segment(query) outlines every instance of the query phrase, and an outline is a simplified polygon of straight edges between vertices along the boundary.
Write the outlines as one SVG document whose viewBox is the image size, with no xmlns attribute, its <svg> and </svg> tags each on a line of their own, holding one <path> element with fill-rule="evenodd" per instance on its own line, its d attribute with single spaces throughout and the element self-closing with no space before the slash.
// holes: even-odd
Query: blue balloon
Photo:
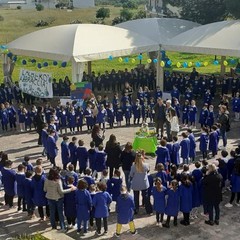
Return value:
<svg viewBox="0 0 240 240">
<path fill-rule="evenodd" d="M 129 62 L 129 58 L 127 56 L 125 59 L 124 57 L 124 62 L 127 63 Z"/>
<path fill-rule="evenodd" d="M 7 55 L 10 59 L 13 55 L 10 51 Z"/>
<path fill-rule="evenodd" d="M 172 64 L 171 60 L 169 60 L 168 59 L 167 64 L 171 66 Z"/>
<path fill-rule="evenodd" d="M 0 48 L 4 50 L 8 49 L 7 48 L 7 46 L 5 45 L 0 45 Z"/>
<path fill-rule="evenodd" d="M 218 65 L 219 63 L 218 59 L 217 61 L 216 59 L 213 63 L 214 65 Z"/>
<path fill-rule="evenodd" d="M 113 56 L 110 55 L 108 58 L 110 61 L 113 60 Z"/>
<path fill-rule="evenodd" d="M 188 67 L 188 63 L 186 62 L 184 62 L 183 65 L 184 68 L 187 68 Z"/>
<path fill-rule="evenodd" d="M 196 67 L 201 67 L 201 63 L 200 62 L 196 62 L 195 66 L 196 64 Z"/>
<path fill-rule="evenodd" d="M 56 66 L 58 65 L 58 62 L 57 61 L 53 61 L 53 65 Z"/>
<path fill-rule="evenodd" d="M 27 64 L 27 61 L 26 60 L 22 60 L 22 64 L 25 65 Z"/>
<path fill-rule="evenodd" d="M 230 64 L 236 64 L 237 61 L 234 59 L 230 59 Z"/>
<path fill-rule="evenodd" d="M 18 61 L 17 60 L 17 56 L 14 56 L 13 59 L 14 62 Z"/>
<path fill-rule="evenodd" d="M 37 66 L 40 70 L 42 67 L 41 63 L 38 63 Z"/>
<path fill-rule="evenodd" d="M 65 68 L 67 65 L 67 63 L 66 62 L 62 62 L 61 67 Z"/>
<path fill-rule="evenodd" d="M 141 60 L 143 59 L 143 57 L 140 53 L 140 55 L 138 55 L 138 59 Z"/>
<path fill-rule="evenodd" d="M 157 63 L 158 61 L 158 59 L 153 59 L 153 63 Z"/>
<path fill-rule="evenodd" d="M 31 63 L 36 63 L 36 61 L 37 60 L 33 59 L 32 58 Z"/>
<path fill-rule="evenodd" d="M 49 66 L 48 65 L 48 62 L 44 62 L 43 65 L 45 67 Z"/>
</svg>

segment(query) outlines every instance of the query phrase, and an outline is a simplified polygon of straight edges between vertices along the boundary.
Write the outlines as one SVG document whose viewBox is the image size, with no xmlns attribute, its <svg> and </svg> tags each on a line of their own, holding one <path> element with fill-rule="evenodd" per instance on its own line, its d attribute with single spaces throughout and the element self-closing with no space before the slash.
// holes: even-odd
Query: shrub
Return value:
<svg viewBox="0 0 240 240">
<path fill-rule="evenodd" d="M 96 18 L 99 18 L 104 20 L 105 18 L 109 18 L 110 16 L 110 10 L 111 9 L 107 8 L 101 7 L 103 8 L 98 9 L 96 13 Z"/>
<path fill-rule="evenodd" d="M 70 24 L 81 24 L 82 22 L 83 21 L 77 19 L 72 21 L 71 20 Z"/>
<path fill-rule="evenodd" d="M 36 10 L 39 11 L 40 11 L 44 10 L 44 6 L 41 4 L 36 4 L 35 7 L 36 5 Z"/>
<path fill-rule="evenodd" d="M 50 24 L 48 22 L 43 20 L 40 20 L 36 23 L 35 27 L 42 27 L 47 26 Z"/>
<path fill-rule="evenodd" d="M 20 10 L 22 9 L 22 6 L 17 6 L 17 9 Z"/>
</svg>

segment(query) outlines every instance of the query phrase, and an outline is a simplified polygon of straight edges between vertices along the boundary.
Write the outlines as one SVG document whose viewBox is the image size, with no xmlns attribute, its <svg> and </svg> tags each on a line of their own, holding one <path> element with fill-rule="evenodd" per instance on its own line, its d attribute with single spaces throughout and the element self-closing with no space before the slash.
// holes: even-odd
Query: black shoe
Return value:
<svg viewBox="0 0 240 240">
<path fill-rule="evenodd" d="M 206 219 L 205 224 L 207 224 L 211 226 L 215 225 L 214 224 L 214 222 L 209 220 L 207 220 Z"/>
<path fill-rule="evenodd" d="M 174 226 L 177 226 L 178 224 L 178 222 L 176 221 L 174 221 Z"/>
<path fill-rule="evenodd" d="M 137 215 L 138 213 L 138 211 L 136 209 L 134 212 L 134 215 Z"/>
<path fill-rule="evenodd" d="M 185 226 L 189 225 L 188 224 L 185 220 L 181 220 L 180 223 L 181 224 Z"/>
<path fill-rule="evenodd" d="M 161 225 L 166 228 L 170 228 L 169 224 L 165 223 Z"/>
<path fill-rule="evenodd" d="M 217 225 L 219 225 L 219 220 L 215 220 L 214 223 Z"/>
</svg>

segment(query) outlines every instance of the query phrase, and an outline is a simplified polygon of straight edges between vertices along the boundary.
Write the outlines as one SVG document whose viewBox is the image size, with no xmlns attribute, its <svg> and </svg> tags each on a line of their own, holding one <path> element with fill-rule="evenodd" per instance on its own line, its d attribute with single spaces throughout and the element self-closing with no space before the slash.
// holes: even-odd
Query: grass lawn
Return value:
<svg viewBox="0 0 240 240">
<path fill-rule="evenodd" d="M 95 20 L 96 10 L 101 7 L 94 7 L 96 8 L 80 9 L 76 9 L 69 13 L 67 10 L 53 9 L 45 9 L 44 11 L 28 10 L 0 9 L 0 15 L 4 17 L 4 21 L 1 21 L 0 36 L 0 44 L 5 44 L 25 34 L 41 29 L 34 26 L 40 19 L 52 23 L 48 26 L 52 26 L 64 24 L 68 24 L 75 20 L 79 20 L 85 23 L 90 23 Z M 209 62 L 209 66 L 197 68 L 200 73 L 214 73 L 216 74 L 220 72 L 220 65 L 215 66 L 211 63 L 214 61 L 214 56 L 195 54 L 189 54 L 169 52 L 167 54 L 172 61 L 173 65 L 171 70 L 188 71 L 190 72 L 192 68 L 177 68 L 175 63 L 191 62 L 194 64 L 197 62 Z M 46 61 L 50 64 L 47 68 L 37 69 L 37 65 L 30 62 L 31 58 L 18 56 L 18 60 L 13 73 L 13 79 L 18 81 L 20 69 L 25 68 L 32 70 L 52 73 L 53 77 L 57 79 L 65 77 L 67 75 L 71 77 L 71 66 L 70 62 L 66 68 L 62 68 L 58 66 L 53 66 L 52 62 L 45 59 L 39 59 L 36 61 L 42 63 Z M 103 72 L 106 70 L 110 71 L 112 69 L 118 70 L 127 68 L 130 69 L 135 67 L 139 62 L 136 56 L 132 56 L 137 60 L 133 64 L 130 59 L 128 63 L 123 62 L 119 63 L 118 58 L 111 60 L 103 60 L 92 62 L 92 70 L 96 72 Z M 110 24 L 113 18 L 119 15 L 121 8 L 110 6 L 110 18 L 105 20 L 105 24 Z M 142 63 L 146 64 L 148 59 L 147 54 L 144 54 Z M 21 62 L 24 59 L 28 61 L 27 65 L 23 66 Z M 0 71 L 0 82 L 2 81 L 4 72 Z M 228 66 L 226 71 L 230 71 Z M 220 57 L 217 58 L 220 62 Z M 2 63 L 0 59 L 0 66 Z M 229 66 L 234 67 L 236 66 Z"/>
</svg>

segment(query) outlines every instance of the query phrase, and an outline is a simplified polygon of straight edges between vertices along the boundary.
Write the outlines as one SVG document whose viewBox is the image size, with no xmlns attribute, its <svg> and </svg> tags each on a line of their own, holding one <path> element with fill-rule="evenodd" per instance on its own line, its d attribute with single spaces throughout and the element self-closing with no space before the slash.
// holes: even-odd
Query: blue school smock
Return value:
<svg viewBox="0 0 240 240">
<path fill-rule="evenodd" d="M 26 167 L 26 171 L 33 171 L 34 169 L 32 164 L 31 163 L 23 162 L 23 165 L 27 166 Z"/>
<path fill-rule="evenodd" d="M 95 169 L 96 155 L 96 150 L 94 149 L 90 149 L 88 150 L 88 154 L 89 166 L 92 171 L 96 170 Z"/>
<path fill-rule="evenodd" d="M 141 106 L 142 105 L 144 100 L 144 93 L 142 92 L 137 92 L 137 99 L 141 100 L 140 101 Z"/>
<path fill-rule="evenodd" d="M 206 109 L 202 109 L 199 116 L 199 123 L 205 125 L 207 124 L 207 120 L 209 113 L 210 112 Z"/>
<path fill-rule="evenodd" d="M 25 177 L 24 184 L 24 198 L 27 204 L 32 205 L 33 205 L 33 198 L 32 200 L 33 196 L 32 181 L 32 179 L 26 178 Z"/>
<path fill-rule="evenodd" d="M 105 191 L 106 192 L 97 192 L 94 197 L 93 200 L 93 205 L 95 208 L 95 218 L 104 218 L 109 216 L 109 214 L 108 207 L 112 201 L 112 199 L 109 193 Z"/>
<path fill-rule="evenodd" d="M 188 213 L 191 212 L 192 208 L 192 196 L 193 188 L 191 183 L 190 186 L 187 186 L 183 184 L 182 183 L 179 187 L 180 195 L 180 211 L 184 213 Z"/>
<path fill-rule="evenodd" d="M 190 103 L 193 98 L 193 94 L 192 91 L 186 91 L 185 94 L 185 100 L 188 100 Z"/>
<path fill-rule="evenodd" d="M 64 141 L 62 141 L 61 146 L 61 154 L 62 164 L 68 164 L 70 161 L 70 153 L 68 145 L 69 144 Z"/>
<path fill-rule="evenodd" d="M 101 152 L 97 152 L 96 154 L 95 169 L 98 172 L 102 172 L 105 168 L 106 170 L 106 153 L 102 151 Z"/>
<path fill-rule="evenodd" d="M 47 141 L 47 152 L 49 156 L 53 158 L 57 156 L 57 150 L 56 141 L 54 137 L 50 136 L 48 136 Z"/>
<path fill-rule="evenodd" d="M 16 192 L 16 185 L 15 178 L 16 172 L 12 169 L 7 168 L 3 167 L 1 171 L 2 173 L 2 182 L 4 186 L 4 190 L 7 195 L 11 196 L 15 196 Z"/>
<path fill-rule="evenodd" d="M 66 128 L 67 127 L 67 123 L 68 117 L 67 113 L 64 109 L 64 111 L 61 111 L 59 114 L 60 127 L 62 128 Z"/>
<path fill-rule="evenodd" d="M 75 218 L 77 217 L 76 202 L 76 190 L 65 194 L 64 195 L 64 215 L 67 217 Z M 65 188 L 68 188 L 68 186 L 65 186 Z"/>
<path fill-rule="evenodd" d="M 68 115 L 68 127 L 71 128 L 75 128 L 76 126 L 76 113 L 74 112 L 69 112 Z"/>
<path fill-rule="evenodd" d="M 136 105 L 135 104 L 132 108 L 133 114 L 135 119 L 137 119 L 141 117 L 142 115 L 142 108 L 140 104 Z"/>
<path fill-rule="evenodd" d="M 208 103 L 206 104 L 211 105 L 212 99 L 211 93 L 206 92 L 204 96 L 204 103 Z"/>
<path fill-rule="evenodd" d="M 113 177 L 107 181 L 107 191 L 110 195 L 112 197 L 112 201 L 117 201 L 118 196 L 121 194 L 122 180 L 121 178 Z"/>
<path fill-rule="evenodd" d="M 219 164 L 218 167 L 218 171 L 222 176 L 223 187 L 224 185 L 225 187 L 225 182 L 227 179 L 228 170 L 227 167 L 227 163 L 224 163 L 226 162 L 222 159 L 220 159 L 218 160 Z"/>
<path fill-rule="evenodd" d="M 148 196 L 150 197 L 152 194 L 152 189 L 154 184 L 154 180 L 152 175 L 149 174 L 147 175 L 149 184 L 148 191 Z"/>
<path fill-rule="evenodd" d="M 27 112 L 25 115 L 25 125 L 27 126 L 31 126 L 32 122 L 32 121 L 31 117 L 30 112 Z"/>
<path fill-rule="evenodd" d="M 78 180 L 78 174 L 76 172 L 72 171 L 68 171 L 65 178 L 65 185 L 67 185 L 68 177 L 70 177 L 70 176 L 74 178 L 74 180 L 73 185 L 76 186 L 77 186 Z"/>
<path fill-rule="evenodd" d="M 190 148 L 190 142 L 189 138 L 185 138 L 180 142 L 181 150 L 181 158 L 185 159 L 189 158 Z"/>
<path fill-rule="evenodd" d="M 167 166 L 166 163 L 169 162 L 170 162 L 170 156 L 168 148 L 160 146 L 161 147 L 158 147 L 155 153 L 156 153 L 157 157 L 156 162 L 156 166 L 158 163 L 162 163 L 165 167 L 166 170 Z"/>
<path fill-rule="evenodd" d="M 231 192 L 236 193 L 240 193 L 240 175 L 238 175 L 234 173 L 233 173 L 231 177 Z"/>
<path fill-rule="evenodd" d="M 180 93 L 178 89 L 174 89 L 176 90 L 172 90 L 171 93 L 171 97 L 174 98 L 178 99 L 179 100 Z"/>
<path fill-rule="evenodd" d="M 231 180 L 231 178 L 233 171 L 235 163 L 235 159 L 234 158 L 230 158 L 227 163 L 228 175 L 228 179 Z"/>
<path fill-rule="evenodd" d="M 199 148 L 201 152 L 206 152 L 208 147 L 209 138 L 207 134 L 205 133 L 201 133 L 200 138 L 200 143 Z"/>
<path fill-rule="evenodd" d="M 232 110 L 235 112 L 240 112 L 240 98 L 235 97 L 234 99 L 233 97 L 232 104 Z"/>
<path fill-rule="evenodd" d="M 184 122 L 184 121 L 189 119 L 189 106 L 188 105 L 184 105 L 182 108 L 182 122 Z"/>
<path fill-rule="evenodd" d="M 174 142 L 176 143 L 173 143 L 172 147 L 171 162 L 172 163 L 178 166 L 180 163 L 180 153 L 179 155 L 180 148 L 180 144 L 178 142 Z"/>
<path fill-rule="evenodd" d="M 202 171 L 201 169 L 197 168 L 193 170 L 191 174 L 194 178 L 195 182 L 199 183 L 203 176 Z"/>
<path fill-rule="evenodd" d="M 44 183 L 46 179 L 45 175 L 43 174 L 41 175 L 34 175 L 31 182 L 32 194 L 32 198 L 34 205 L 39 207 L 46 206 L 47 204 L 46 194 L 43 189 L 44 187 Z"/>
<path fill-rule="evenodd" d="M 17 186 L 17 193 L 18 197 L 22 197 L 23 199 L 24 195 L 24 185 L 25 177 L 25 173 L 16 173 L 15 178 Z"/>
<path fill-rule="evenodd" d="M 109 124 L 113 124 L 114 122 L 114 115 L 115 117 L 114 109 L 112 108 L 108 108 L 107 111 L 107 121 Z"/>
<path fill-rule="evenodd" d="M 2 109 L 4 110 L 0 110 L 0 114 L 1 124 L 3 125 L 7 125 L 9 121 L 8 113 L 7 109 Z"/>
<path fill-rule="evenodd" d="M 189 156 L 190 158 L 194 158 L 196 155 L 196 145 L 195 138 L 193 134 L 192 132 L 191 135 L 190 133 L 188 137 L 190 141 L 190 147 Z"/>
<path fill-rule="evenodd" d="M 180 197 L 179 189 L 178 189 L 175 191 L 172 190 L 174 189 L 170 189 L 166 191 L 168 192 L 166 193 L 168 197 L 167 196 L 167 201 L 165 210 L 165 214 L 169 216 L 173 216 L 175 217 L 177 216 L 179 211 Z"/>
<path fill-rule="evenodd" d="M 84 118 L 85 116 L 87 126 L 93 126 L 94 125 L 94 121 L 93 114 L 91 109 L 85 109 L 84 114 Z"/>
<path fill-rule="evenodd" d="M 209 136 L 209 150 L 215 153 L 217 153 L 218 149 L 218 138 L 217 133 L 218 132 L 214 131 L 210 133 Z"/>
<path fill-rule="evenodd" d="M 180 105 L 178 104 L 172 104 L 172 107 L 175 109 L 177 117 L 180 118 Z"/>
<path fill-rule="evenodd" d="M 70 161 L 72 164 L 77 162 L 77 157 L 76 152 L 77 148 L 76 144 L 75 144 L 72 142 L 70 142 L 68 146 L 70 153 Z"/>
<path fill-rule="evenodd" d="M 42 129 L 41 133 L 42 132 L 41 136 L 42 142 L 44 148 L 47 149 L 47 142 L 48 134 L 47 130 L 43 129 Z"/>
<path fill-rule="evenodd" d="M 83 110 L 77 110 L 76 113 L 76 126 L 78 127 L 82 127 L 83 125 L 83 116 L 84 118 Z"/>
<path fill-rule="evenodd" d="M 15 123 L 16 121 L 16 111 L 14 107 L 12 106 L 11 106 L 8 108 L 7 109 L 9 120 L 10 123 Z"/>
<path fill-rule="evenodd" d="M 127 224 L 132 221 L 133 221 L 134 213 L 135 206 L 133 197 L 129 194 L 128 193 L 126 194 L 122 194 L 118 196 L 116 205 L 117 221 L 118 224 Z"/>
<path fill-rule="evenodd" d="M 82 168 L 87 168 L 88 160 L 88 153 L 86 148 L 82 146 L 79 146 L 76 151 L 77 160 L 79 161 L 79 166 Z"/>
<path fill-rule="evenodd" d="M 171 143 L 167 143 L 166 146 L 166 147 L 169 151 L 169 155 L 171 156 L 172 152 L 172 144 Z"/>
<path fill-rule="evenodd" d="M 153 209 L 158 213 L 163 214 L 165 212 L 166 204 L 166 200 L 165 196 L 166 198 L 167 188 L 163 186 L 162 185 L 162 190 L 160 191 L 158 191 L 156 186 L 154 186 L 152 190 L 153 199 L 154 199 L 153 205 Z"/>
<path fill-rule="evenodd" d="M 200 192 L 201 190 L 198 182 L 195 182 L 191 185 L 193 186 L 192 195 L 192 208 L 200 207 L 201 203 L 201 198 L 200 196 L 201 192 Z"/>
<path fill-rule="evenodd" d="M 155 94 L 155 100 L 159 99 L 157 98 L 162 98 L 162 91 L 160 90 L 161 91 L 156 91 Z"/>
<path fill-rule="evenodd" d="M 192 122 L 196 122 L 197 108 L 196 106 L 189 106 L 189 121 Z"/>
<path fill-rule="evenodd" d="M 95 184 L 95 180 L 90 176 L 85 176 L 83 177 L 86 182 L 88 183 L 88 187 L 93 184 Z"/>
<path fill-rule="evenodd" d="M 100 123 L 105 123 L 106 117 L 107 117 L 107 113 L 106 109 L 101 110 L 100 108 L 96 117 L 96 122 L 102 124 Z"/>
<path fill-rule="evenodd" d="M 88 190 L 84 189 L 85 190 L 77 190 L 76 193 L 76 205 L 77 215 L 77 219 L 80 219 L 84 221 L 88 221 L 90 217 L 90 212 L 92 205 L 92 199 Z"/>
<path fill-rule="evenodd" d="M 122 108 L 121 107 L 117 107 L 116 110 L 115 114 L 116 118 L 116 121 L 119 122 L 123 121 L 123 117 L 124 113 Z"/>
<path fill-rule="evenodd" d="M 162 185 L 165 187 L 167 187 L 168 176 L 166 172 L 167 171 L 161 171 L 156 173 L 156 179 L 157 177 L 160 178 L 162 181 Z"/>
<path fill-rule="evenodd" d="M 214 117 L 215 119 L 214 114 L 214 112 L 213 111 L 209 111 L 208 117 L 207 120 L 207 126 L 212 127 L 214 123 Z"/>
<path fill-rule="evenodd" d="M 124 114 L 126 119 L 130 119 L 132 116 L 132 106 L 130 105 L 126 105 L 124 108 Z"/>
</svg>

